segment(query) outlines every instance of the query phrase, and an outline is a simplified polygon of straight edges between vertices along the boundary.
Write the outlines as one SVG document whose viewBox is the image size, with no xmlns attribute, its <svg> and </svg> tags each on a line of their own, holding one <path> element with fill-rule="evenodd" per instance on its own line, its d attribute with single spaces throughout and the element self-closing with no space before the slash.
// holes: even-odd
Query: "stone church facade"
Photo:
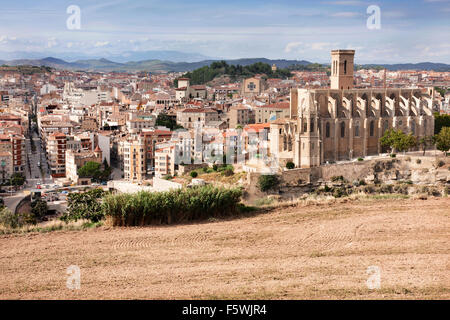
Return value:
<svg viewBox="0 0 450 320">
<path fill-rule="evenodd" d="M 271 153 L 277 152 L 282 161 L 293 161 L 296 167 L 306 168 L 318 166 L 327 162 L 332 162 L 379 154 L 384 151 L 379 142 L 385 131 L 392 128 L 401 130 L 406 133 L 411 133 L 418 138 L 433 135 L 434 131 L 434 117 L 432 111 L 431 89 L 396 89 L 392 88 L 368 89 L 353 89 L 354 50 L 332 50 L 331 78 L 331 87 L 327 89 L 292 89 L 290 96 L 290 118 L 277 120 L 271 123 L 270 130 L 270 143 Z"/>
</svg>

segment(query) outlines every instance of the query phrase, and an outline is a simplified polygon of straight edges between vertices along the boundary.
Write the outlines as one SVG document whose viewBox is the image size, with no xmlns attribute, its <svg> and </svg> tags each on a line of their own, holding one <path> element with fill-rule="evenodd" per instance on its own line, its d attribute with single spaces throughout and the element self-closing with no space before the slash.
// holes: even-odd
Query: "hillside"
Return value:
<svg viewBox="0 0 450 320">
<path fill-rule="evenodd" d="M 272 66 L 266 63 L 259 62 L 249 65 L 231 65 L 224 61 L 214 62 L 211 65 L 202 67 L 191 72 L 184 74 L 183 77 L 191 79 L 191 84 L 205 84 L 217 78 L 227 76 L 233 81 L 243 78 L 246 78 L 254 76 L 258 74 L 263 74 L 270 78 L 288 78 L 292 75 L 289 70 L 280 68 L 275 71 L 272 71 Z"/>
<path fill-rule="evenodd" d="M 64 60 L 51 57 L 41 59 L 30 59 L 0 60 L 0 64 L 12 66 L 24 65 L 37 66 L 46 66 L 58 69 L 76 70 L 97 71 L 109 72 L 113 71 L 122 72 L 135 72 L 139 71 L 160 72 L 189 72 L 222 60 L 204 60 L 197 62 L 175 62 L 171 61 L 154 59 L 130 61 L 126 62 L 116 62 L 109 59 L 84 59 L 68 62 Z M 275 64 L 278 68 L 282 69 L 289 68 L 295 70 L 326 71 L 330 64 L 314 64 L 308 61 L 302 60 L 288 60 L 280 59 L 276 60 L 263 58 L 247 58 L 245 59 L 223 60 L 230 65 L 236 65 L 246 66 L 258 63 L 262 63 L 271 65 Z M 450 71 L 450 64 L 423 62 L 414 64 L 370 64 L 358 65 L 357 68 L 386 68 L 393 71 L 400 70 L 421 70 Z M 117 57 L 118 61 L 124 59 L 124 57 Z"/>
<path fill-rule="evenodd" d="M 0 266 L 2 277 L 0 284 L 0 299 L 449 299 L 448 282 L 448 231 L 450 227 L 447 209 L 450 205 L 450 198 L 433 198 L 428 200 L 397 199 L 345 201 L 303 204 L 267 211 L 262 214 L 231 220 L 216 220 L 205 223 L 131 228 L 102 227 L 83 231 L 63 231 L 0 236 Z M 71 265 L 80 266 L 81 276 L 80 290 L 68 290 L 66 269 Z M 381 281 L 379 290 L 369 290 L 367 286 L 368 270 L 372 266 L 379 267 Z"/>
</svg>

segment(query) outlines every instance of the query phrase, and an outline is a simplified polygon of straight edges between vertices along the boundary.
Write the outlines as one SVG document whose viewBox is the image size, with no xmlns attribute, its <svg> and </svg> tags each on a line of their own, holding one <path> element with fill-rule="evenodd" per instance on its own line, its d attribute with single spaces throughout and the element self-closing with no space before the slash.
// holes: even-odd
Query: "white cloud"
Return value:
<svg viewBox="0 0 450 320">
<path fill-rule="evenodd" d="M 337 12 L 332 14 L 329 16 L 336 17 L 350 18 L 360 16 L 363 14 L 356 12 Z"/>
<path fill-rule="evenodd" d="M 109 41 L 105 41 L 101 42 L 99 41 L 95 43 L 95 47 L 103 47 L 109 45 Z"/>
<path fill-rule="evenodd" d="M 49 38 L 47 42 L 47 46 L 48 48 L 52 48 L 58 45 L 58 40 L 57 42 L 56 38 L 52 37 L 50 38 Z"/>
<path fill-rule="evenodd" d="M 17 38 L 16 37 L 0 36 L 0 44 L 5 44 L 10 42 L 13 41 L 17 40 Z"/>
<path fill-rule="evenodd" d="M 302 44 L 302 42 L 291 42 L 287 44 L 284 50 L 287 54 L 288 53 L 292 52 L 292 50 L 297 48 L 301 46 Z"/>
</svg>

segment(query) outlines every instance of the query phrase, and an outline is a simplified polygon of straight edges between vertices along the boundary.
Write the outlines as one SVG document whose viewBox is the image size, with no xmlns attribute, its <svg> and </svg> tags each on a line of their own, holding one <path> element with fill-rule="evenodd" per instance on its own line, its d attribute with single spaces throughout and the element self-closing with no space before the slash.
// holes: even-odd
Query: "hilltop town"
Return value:
<svg viewBox="0 0 450 320">
<path fill-rule="evenodd" d="M 72 71 L 42 67 L 0 67 L 0 123 L 1 203 L 0 222 L 4 255 L 12 258 L 12 262 L 0 293 L 1 297 L 54 298 L 242 298 L 266 296 L 270 298 L 376 298 L 387 297 L 440 298 L 449 296 L 442 284 L 445 273 L 445 245 L 450 187 L 450 160 L 447 156 L 450 146 L 450 72 L 416 71 L 394 71 L 355 68 L 355 50 L 332 50 L 330 69 L 318 71 L 280 69 L 275 65 L 257 64 L 243 68 L 215 62 L 211 67 L 180 73 L 135 73 Z M 71 260 L 86 270 L 87 280 L 79 296 L 60 288 L 54 269 L 64 269 Z M 365 288 L 361 280 L 374 261 L 395 271 L 383 276 L 386 285 L 381 292 Z M 414 272 L 427 278 L 415 283 L 412 291 L 404 289 L 410 277 L 402 277 L 402 262 L 415 259 Z M 322 261 L 333 267 L 329 274 L 340 273 L 343 280 L 331 280 L 317 292 L 315 275 L 323 273 Z M 23 275 L 31 273 L 35 257 L 48 257 L 47 267 L 31 280 L 21 280 Z M 97 262 L 117 278 L 113 284 L 97 271 Z M 297 267 L 312 270 L 299 278 L 294 276 Z M 261 280 L 257 286 L 246 289 L 253 276 Z M 10 236 L 31 233 L 43 233 L 36 238 Z M 401 228 L 404 241 L 393 241 Z M 179 274 L 178 283 L 170 276 L 175 268 Z M 218 283 L 214 272 L 222 275 L 226 281 Z M 434 262 L 433 274 L 429 269 L 429 256 Z M 131 287 L 123 286 L 125 273 Z M 132 226 L 147 226 L 141 229 L 123 228 Z M 148 277 L 137 277 L 143 269 Z M 349 260 L 336 262 L 343 255 Z M 247 268 L 255 273 L 246 276 Z"/>
</svg>

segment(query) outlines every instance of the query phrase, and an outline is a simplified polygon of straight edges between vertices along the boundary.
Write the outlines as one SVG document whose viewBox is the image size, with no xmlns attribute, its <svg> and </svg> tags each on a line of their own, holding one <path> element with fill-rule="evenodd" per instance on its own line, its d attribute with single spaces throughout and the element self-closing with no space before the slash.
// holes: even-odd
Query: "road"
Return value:
<svg viewBox="0 0 450 320">
<path fill-rule="evenodd" d="M 37 183 L 44 184 L 51 184 L 53 181 L 49 173 L 49 169 L 44 150 L 41 145 L 41 141 L 38 134 L 33 129 L 31 136 L 36 147 L 35 151 L 32 150 L 30 137 L 25 140 L 25 145 L 27 157 L 27 164 L 25 167 L 25 171 L 26 183 L 23 190 L 11 196 L 4 197 L 3 199 L 6 206 L 13 212 L 15 212 L 17 206 L 23 198 L 28 195 L 30 190 L 36 189 Z M 40 162 L 41 167 L 38 166 L 38 162 Z"/>
<path fill-rule="evenodd" d="M 9 208 L 10 211 L 14 213 L 15 212 L 17 207 L 21 200 L 25 198 L 28 194 L 24 192 L 20 192 L 20 193 L 15 194 L 12 196 L 5 197 L 3 198 L 5 206 Z"/>
<path fill-rule="evenodd" d="M 33 139 L 34 144 L 36 147 L 35 151 L 33 152 L 30 139 L 26 139 L 26 150 L 30 166 L 25 169 L 26 173 L 27 183 L 26 187 L 31 189 L 36 188 L 36 183 L 47 184 L 52 183 L 53 181 L 49 173 L 50 173 L 47 161 L 45 156 L 45 152 L 42 148 L 40 139 L 37 133 L 33 129 L 31 139 Z M 38 162 L 40 162 L 41 167 L 38 166 Z"/>
</svg>

